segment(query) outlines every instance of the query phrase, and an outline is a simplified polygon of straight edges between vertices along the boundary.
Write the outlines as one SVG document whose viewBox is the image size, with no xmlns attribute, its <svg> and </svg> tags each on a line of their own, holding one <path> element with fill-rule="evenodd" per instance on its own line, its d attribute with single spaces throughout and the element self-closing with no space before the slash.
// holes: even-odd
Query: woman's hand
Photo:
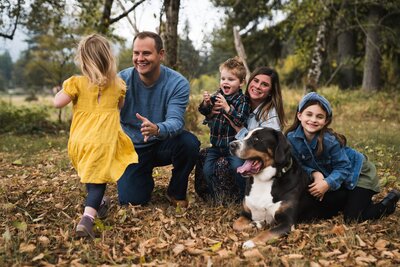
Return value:
<svg viewBox="0 0 400 267">
<path fill-rule="evenodd" d="M 229 117 L 225 114 L 222 115 L 229 121 L 229 122 L 232 128 L 234 128 L 237 133 L 243 128 L 245 127 L 243 126 L 239 126 L 235 125 Z"/>
<path fill-rule="evenodd" d="M 319 199 L 319 201 L 322 201 L 323 198 L 325 193 L 329 190 L 329 186 L 327 182 L 324 179 L 324 177 L 322 173 L 316 171 L 312 173 L 312 178 L 313 176 L 314 181 L 313 183 L 309 185 L 309 191 L 311 195 Z"/>
</svg>

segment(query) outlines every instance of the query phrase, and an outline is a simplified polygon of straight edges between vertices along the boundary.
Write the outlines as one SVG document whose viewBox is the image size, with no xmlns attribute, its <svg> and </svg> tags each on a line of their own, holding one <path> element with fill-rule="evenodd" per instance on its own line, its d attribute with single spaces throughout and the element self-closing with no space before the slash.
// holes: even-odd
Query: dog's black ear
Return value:
<svg viewBox="0 0 400 267">
<path fill-rule="evenodd" d="M 282 132 L 278 131 L 275 131 L 275 135 L 277 139 L 277 146 L 276 146 L 274 159 L 276 165 L 284 166 L 290 160 L 291 156 L 291 150 L 290 145 L 288 141 Z"/>
</svg>

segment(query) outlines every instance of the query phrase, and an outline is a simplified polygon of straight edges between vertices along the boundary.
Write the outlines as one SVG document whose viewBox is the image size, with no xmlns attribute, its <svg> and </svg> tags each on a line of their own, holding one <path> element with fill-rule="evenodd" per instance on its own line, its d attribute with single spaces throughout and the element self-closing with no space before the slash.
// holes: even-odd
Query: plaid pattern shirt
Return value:
<svg viewBox="0 0 400 267">
<path fill-rule="evenodd" d="M 236 131 L 231 125 L 227 118 L 225 118 L 224 114 L 228 116 L 233 123 L 238 126 L 245 126 L 250 112 L 250 106 L 247 97 L 243 94 L 241 89 L 236 93 L 232 95 L 226 96 L 223 93 L 221 89 L 214 94 L 215 95 L 221 93 L 225 98 L 230 107 L 229 112 L 224 112 L 226 111 L 222 109 L 220 113 L 210 117 L 212 108 L 212 105 L 208 106 L 204 106 L 202 102 L 197 110 L 206 117 L 203 123 L 208 125 L 210 129 L 210 142 L 213 147 L 223 148 L 227 148 L 229 143 L 235 139 Z"/>
</svg>

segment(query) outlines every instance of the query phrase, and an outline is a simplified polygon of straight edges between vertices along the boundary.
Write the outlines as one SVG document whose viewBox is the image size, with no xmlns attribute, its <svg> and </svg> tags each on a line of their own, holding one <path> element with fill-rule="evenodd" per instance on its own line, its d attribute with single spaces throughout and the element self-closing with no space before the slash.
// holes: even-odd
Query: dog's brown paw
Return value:
<svg viewBox="0 0 400 267">
<path fill-rule="evenodd" d="M 253 227 L 250 220 L 247 218 L 243 216 L 241 216 L 234 222 L 233 227 L 233 229 L 236 231 L 244 231 L 250 229 L 254 228 Z"/>
</svg>

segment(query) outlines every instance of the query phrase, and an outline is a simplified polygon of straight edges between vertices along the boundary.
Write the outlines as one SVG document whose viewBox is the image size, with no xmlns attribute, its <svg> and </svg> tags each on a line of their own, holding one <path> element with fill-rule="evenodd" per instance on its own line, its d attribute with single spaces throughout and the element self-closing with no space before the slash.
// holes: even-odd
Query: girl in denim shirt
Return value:
<svg viewBox="0 0 400 267">
<path fill-rule="evenodd" d="M 344 218 L 346 222 L 355 220 L 360 221 L 364 221 L 370 219 L 377 219 L 385 215 L 392 214 L 395 210 L 397 201 L 399 200 L 400 194 L 397 190 L 392 190 L 383 200 L 378 203 L 372 203 L 372 196 L 379 192 L 379 179 L 376 174 L 376 167 L 363 154 L 351 148 L 346 146 L 346 138 L 342 135 L 335 132 L 328 127 L 332 121 L 332 110 L 329 102 L 322 96 L 314 92 L 304 95 L 302 100 L 300 101 L 294 121 L 287 131 L 287 137 L 292 145 L 293 154 L 299 161 L 304 169 L 313 179 L 313 183 L 309 185 L 309 190 L 310 194 L 319 200 L 322 201 L 327 191 L 335 191 L 343 188 L 347 193 L 347 197 L 343 208 Z"/>
</svg>

